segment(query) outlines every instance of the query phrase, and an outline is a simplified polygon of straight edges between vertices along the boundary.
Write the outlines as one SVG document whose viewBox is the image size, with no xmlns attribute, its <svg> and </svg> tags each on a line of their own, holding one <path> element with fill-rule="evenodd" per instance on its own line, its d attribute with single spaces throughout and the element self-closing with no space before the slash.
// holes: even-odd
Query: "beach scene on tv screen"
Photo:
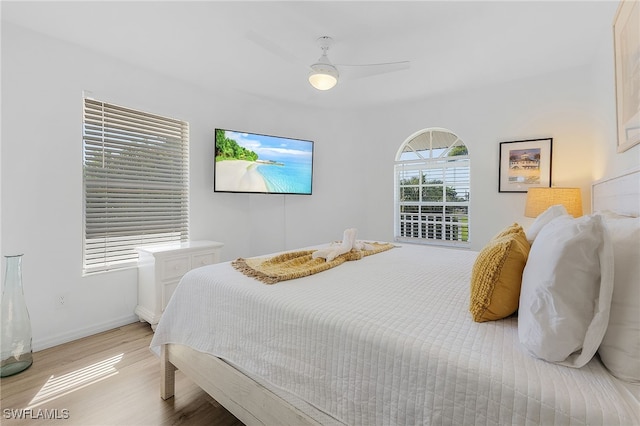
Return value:
<svg viewBox="0 0 640 426">
<path fill-rule="evenodd" d="M 272 136 L 238 132 L 227 130 L 215 129 L 215 191 L 299 194 L 310 194 L 312 181 L 312 165 L 313 143 L 308 141 Z"/>
</svg>

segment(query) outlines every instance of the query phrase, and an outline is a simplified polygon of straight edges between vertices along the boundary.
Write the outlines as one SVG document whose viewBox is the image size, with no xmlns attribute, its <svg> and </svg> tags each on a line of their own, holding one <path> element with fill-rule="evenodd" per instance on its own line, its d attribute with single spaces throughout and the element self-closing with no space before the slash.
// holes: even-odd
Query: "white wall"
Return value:
<svg viewBox="0 0 640 426">
<path fill-rule="evenodd" d="M 236 93 L 204 93 L 199 88 L 136 68 L 67 43 L 57 41 L 10 24 L 2 24 L 2 255 L 24 253 L 23 266 L 24 289 L 33 325 L 34 348 L 39 349 L 137 320 L 133 313 L 137 300 L 137 277 L 135 269 L 82 277 L 82 90 L 90 90 L 95 98 L 185 120 L 190 123 L 191 201 L 190 234 L 193 239 L 209 239 L 224 242 L 223 256 L 225 260 L 302 246 L 339 238 L 345 226 L 359 226 L 359 216 L 352 213 L 362 201 L 352 186 L 358 184 L 358 176 L 349 163 L 354 146 L 342 146 L 340 127 L 325 126 L 329 113 L 319 120 L 314 111 L 271 104 Z M 316 154 L 314 196 L 273 196 L 213 193 L 213 131 L 216 126 L 314 140 Z M 57 306 L 56 299 L 63 294 L 68 302 L 64 307 Z M 323 169 L 333 168 L 336 172 L 322 173 Z"/>
<path fill-rule="evenodd" d="M 622 153 L 617 152 L 617 130 L 616 123 L 613 48 L 612 40 L 604 36 L 599 46 L 592 46 L 598 59 L 594 61 L 591 88 L 593 98 L 590 103 L 594 113 L 592 118 L 594 122 L 593 128 L 594 132 L 593 137 L 597 140 L 603 142 L 594 144 L 594 162 L 592 170 L 592 176 L 594 180 L 609 176 L 613 176 L 637 167 L 640 163 L 640 144 Z"/>
<path fill-rule="evenodd" d="M 523 223 L 524 195 L 497 193 L 498 142 L 541 137 L 554 137 L 553 184 L 581 186 L 587 199 L 589 182 L 603 173 L 610 174 L 638 164 L 639 146 L 624 154 L 615 154 L 613 67 L 601 64 L 612 60 L 611 46 L 600 46 L 593 65 L 491 87 L 386 108 L 347 112 L 317 111 L 255 99 L 233 92 L 207 93 L 187 83 L 176 81 L 6 23 L 2 27 L 2 49 L 1 246 L 3 255 L 24 252 L 24 288 L 33 324 L 34 348 L 39 349 L 137 320 L 133 313 L 137 299 L 136 269 L 87 276 L 81 276 L 82 222 L 82 153 L 81 148 L 82 90 L 92 91 L 95 98 L 186 120 L 190 122 L 190 230 L 192 239 L 210 239 L 224 242 L 223 260 L 300 247 L 340 238 L 345 227 L 357 227 L 362 238 L 390 240 L 393 234 L 393 158 L 400 144 L 415 131 L 431 126 L 446 127 L 458 134 L 468 146 L 472 156 L 472 239 L 475 250 L 503 226 L 515 221 Z M 314 189 L 313 196 L 277 196 L 213 193 L 213 128 L 227 128 L 315 140 Z M 58 295 L 66 295 L 68 302 L 64 309 L 55 305 Z"/>
<path fill-rule="evenodd" d="M 617 175 L 640 166 L 640 144 L 622 153 L 617 153 L 617 145 L 613 52 L 613 45 L 610 33 L 603 33 L 599 45 L 593 47 L 593 59 L 589 64 L 550 74 L 418 101 L 411 104 L 393 105 L 386 108 L 359 112 L 363 138 L 378 148 L 367 150 L 369 162 L 382 172 L 369 174 L 371 184 L 368 188 L 368 210 L 378 212 L 369 216 L 367 231 L 381 239 L 392 237 L 393 211 L 393 159 L 398 148 L 411 134 L 428 127 L 446 127 L 463 139 L 472 157 L 471 164 L 472 174 L 471 203 L 472 225 L 471 235 L 472 249 L 479 250 L 496 233 L 506 225 L 515 222 L 527 226 L 534 220 L 523 216 L 526 194 L 498 193 L 498 180 L 499 142 L 553 137 L 552 184 L 556 186 L 576 186 L 582 188 L 583 210 L 587 213 L 591 211 L 591 183 L 604 177 Z"/>
<path fill-rule="evenodd" d="M 590 212 L 590 185 L 593 180 L 601 178 L 604 172 L 613 174 L 639 164 L 640 145 L 623 154 L 615 154 L 615 111 L 613 91 L 613 70 L 609 67 L 587 65 L 546 75 L 429 99 L 408 105 L 400 105 L 361 113 L 363 137 L 378 149 L 368 149 L 369 163 L 385 172 L 369 174 L 369 208 L 388 206 L 377 214 L 369 216 L 368 231 L 380 231 L 381 238 L 390 238 L 393 224 L 393 187 L 392 176 L 394 156 L 401 144 L 416 131 L 429 127 L 444 127 L 456 133 L 467 145 L 471 158 L 471 240 L 473 249 L 478 250 L 505 225 L 517 222 L 526 226 L 533 220 L 523 216 L 526 193 L 498 193 L 499 142 L 553 137 L 552 182 L 553 186 L 576 186 L 582 189 L 584 212 Z M 603 58 L 611 58 L 611 51 L 603 53 Z"/>
</svg>

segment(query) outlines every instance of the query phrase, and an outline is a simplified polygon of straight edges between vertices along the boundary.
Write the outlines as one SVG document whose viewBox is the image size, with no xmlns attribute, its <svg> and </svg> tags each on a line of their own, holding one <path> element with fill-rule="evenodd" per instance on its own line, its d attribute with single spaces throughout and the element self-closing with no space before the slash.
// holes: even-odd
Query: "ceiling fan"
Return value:
<svg viewBox="0 0 640 426">
<path fill-rule="evenodd" d="M 360 78 L 407 69 L 410 67 L 410 61 L 405 61 L 356 65 L 342 64 L 333 64 L 329 59 L 327 53 L 329 49 L 333 44 L 333 39 L 328 36 L 322 36 L 317 39 L 317 44 L 322 49 L 322 54 L 318 60 L 311 65 L 303 65 L 309 70 L 308 79 L 311 85 L 318 90 L 329 90 L 335 86 L 341 76 L 345 76 L 351 79 Z M 249 31 L 245 36 L 249 39 L 275 55 L 280 57 L 290 62 L 302 64 L 299 58 L 277 44 L 269 40 L 253 31 Z"/>
<path fill-rule="evenodd" d="M 323 36 L 317 39 L 317 42 L 322 51 L 322 54 L 316 63 L 312 64 L 308 77 L 310 84 L 315 88 L 319 90 L 328 90 L 332 88 L 337 84 L 340 74 L 338 68 L 347 71 L 351 71 L 355 77 L 362 77 L 407 69 L 410 67 L 410 61 L 405 61 L 370 64 L 353 65 L 343 64 L 333 65 L 326 54 L 333 43 L 333 39 L 328 36 Z"/>
</svg>

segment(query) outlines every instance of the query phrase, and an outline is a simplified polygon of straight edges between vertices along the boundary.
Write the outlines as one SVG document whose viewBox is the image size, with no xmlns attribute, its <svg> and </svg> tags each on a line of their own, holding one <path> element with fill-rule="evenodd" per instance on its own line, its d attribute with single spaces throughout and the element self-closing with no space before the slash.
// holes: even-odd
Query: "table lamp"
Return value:
<svg viewBox="0 0 640 426">
<path fill-rule="evenodd" d="M 528 190 L 526 199 L 525 214 L 526 217 L 536 217 L 551 206 L 560 204 L 564 206 L 569 214 L 575 217 L 582 216 L 582 204 L 580 188 L 550 187 L 535 187 Z"/>
</svg>

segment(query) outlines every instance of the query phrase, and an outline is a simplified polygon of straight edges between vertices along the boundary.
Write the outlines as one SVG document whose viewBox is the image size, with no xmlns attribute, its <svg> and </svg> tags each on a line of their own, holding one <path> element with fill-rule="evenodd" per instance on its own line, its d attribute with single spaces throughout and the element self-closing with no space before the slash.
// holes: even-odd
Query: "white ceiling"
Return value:
<svg viewBox="0 0 640 426">
<path fill-rule="evenodd" d="M 426 97 L 438 93 L 520 78 L 591 62 L 594 48 L 601 45 L 603 38 L 612 37 L 611 27 L 618 1 L 466 1 L 314 1 L 256 2 L 234 1 L 158 1 L 118 2 L 74 1 L 15 2 L 3 0 L 1 4 L 2 19 L 103 53 L 212 90 L 230 89 L 293 104 L 333 108 L 354 108 Z M 411 60 L 411 69 L 356 79 L 342 78 L 335 88 L 327 92 L 316 91 L 307 82 L 308 67 L 322 54 L 315 40 L 325 34 L 335 39 L 328 56 L 334 64 L 356 64 Z"/>
</svg>

